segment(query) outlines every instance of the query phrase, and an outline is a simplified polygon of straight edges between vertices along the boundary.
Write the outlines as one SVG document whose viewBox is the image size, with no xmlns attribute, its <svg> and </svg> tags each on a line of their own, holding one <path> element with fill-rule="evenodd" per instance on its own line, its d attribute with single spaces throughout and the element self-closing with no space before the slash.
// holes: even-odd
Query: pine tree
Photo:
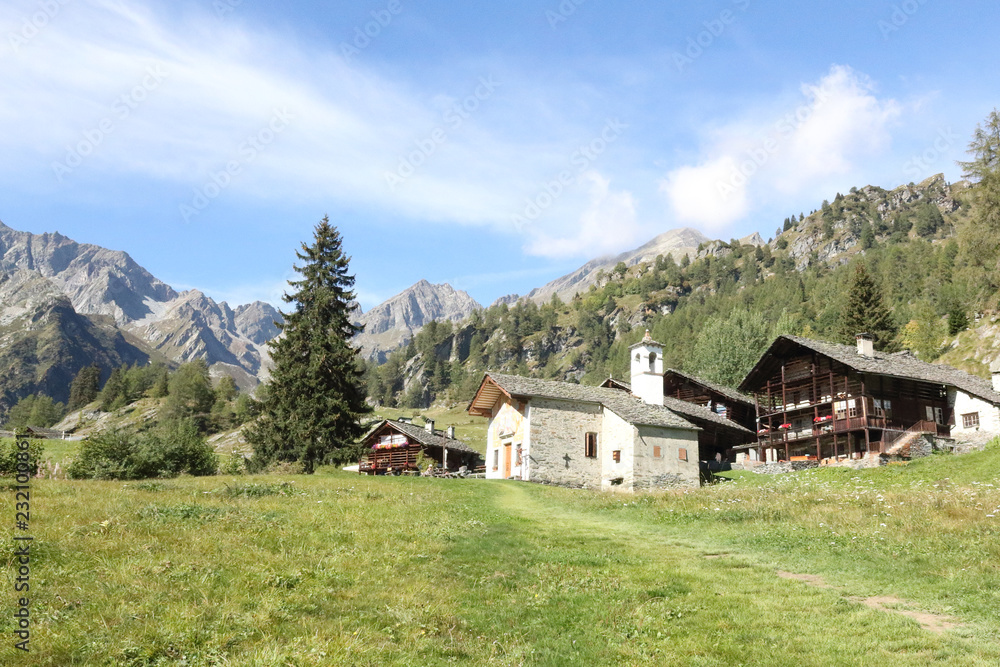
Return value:
<svg viewBox="0 0 1000 667">
<path fill-rule="evenodd" d="M 973 160 L 961 163 L 965 176 L 975 182 L 973 190 L 976 206 L 974 217 L 960 228 L 959 238 L 962 253 L 971 272 L 970 279 L 981 288 L 980 297 L 995 305 L 1000 287 L 1000 112 L 993 110 L 987 120 L 985 126 L 978 125 L 968 151 L 973 156 Z"/>
<path fill-rule="evenodd" d="M 361 329 L 350 322 L 354 277 L 348 274 L 350 258 L 344 254 L 339 231 L 325 217 L 314 230 L 314 241 L 311 246 L 303 243 L 297 257 L 305 264 L 292 267 L 302 278 L 288 283 L 295 291 L 283 299 L 294 307 L 290 313 L 283 313 L 282 336 L 272 341 L 271 352 L 274 363 L 266 396 L 260 405 L 260 417 L 247 430 L 247 439 L 254 447 L 253 465 L 259 469 L 274 461 L 300 462 L 309 474 L 330 455 L 353 453 L 353 444 L 363 433 L 361 418 L 370 413 L 358 351 L 351 344 L 351 339 Z"/>
<path fill-rule="evenodd" d="M 857 333 L 870 333 L 873 337 L 876 350 L 891 351 L 895 349 L 898 330 L 891 311 L 885 304 L 882 289 L 866 270 L 864 263 L 859 261 L 849 285 L 847 300 L 840 318 L 840 337 L 844 343 L 853 344 Z"/>
<path fill-rule="evenodd" d="M 96 399 L 100 391 L 100 377 L 101 371 L 99 366 L 95 365 L 83 367 L 78 373 L 71 384 L 68 408 L 71 411 L 82 408 Z"/>
<path fill-rule="evenodd" d="M 127 398 L 126 396 L 127 390 L 125 375 L 125 367 L 118 367 L 113 370 L 109 378 L 101 392 L 101 411 L 112 411 L 122 407 L 126 404 Z"/>
</svg>

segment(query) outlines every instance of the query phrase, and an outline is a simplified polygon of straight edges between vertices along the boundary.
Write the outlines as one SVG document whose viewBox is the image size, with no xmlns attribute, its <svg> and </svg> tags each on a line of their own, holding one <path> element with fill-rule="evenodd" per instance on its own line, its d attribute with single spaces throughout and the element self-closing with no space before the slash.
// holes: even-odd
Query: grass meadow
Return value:
<svg viewBox="0 0 1000 667">
<path fill-rule="evenodd" d="M 185 478 L 134 483 L 32 480 L 31 652 L 14 650 L 12 613 L 0 617 L 0 664 L 23 665 L 712 665 L 1000 665 L 1000 446 L 959 457 L 941 456 L 871 471 L 822 470 L 777 477 L 732 473 L 727 481 L 698 490 L 656 495 L 610 495 L 510 482 L 381 477 L 375 479 L 328 469 L 311 476 Z M 14 546 L 4 540 L 3 608 L 13 611 Z M 13 491 L 4 486 L 2 507 L 7 525 L 13 522 Z"/>
</svg>

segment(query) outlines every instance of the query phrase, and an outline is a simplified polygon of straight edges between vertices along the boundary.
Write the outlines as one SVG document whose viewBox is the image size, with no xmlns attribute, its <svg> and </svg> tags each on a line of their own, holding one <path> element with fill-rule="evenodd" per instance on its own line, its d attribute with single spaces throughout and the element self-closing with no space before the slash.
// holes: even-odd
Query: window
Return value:
<svg viewBox="0 0 1000 667">
<path fill-rule="evenodd" d="M 962 415 L 963 424 L 963 428 L 969 429 L 972 428 L 978 428 L 980 424 L 979 413 L 975 411 L 975 413 L 966 414 Z"/>
<path fill-rule="evenodd" d="M 589 432 L 585 434 L 585 457 L 590 458 L 597 458 L 598 454 L 597 437 L 597 433 Z"/>
<path fill-rule="evenodd" d="M 945 424 L 943 413 L 943 409 L 939 407 L 926 406 L 926 413 L 927 421 L 931 421 L 941 425 Z"/>
<path fill-rule="evenodd" d="M 885 399 L 874 399 L 874 410 L 877 417 L 891 418 L 892 415 L 891 400 Z"/>
<path fill-rule="evenodd" d="M 834 403 L 835 416 L 837 420 L 842 420 L 847 418 L 847 401 L 838 401 Z"/>
<path fill-rule="evenodd" d="M 854 418 L 858 416 L 858 409 L 856 400 L 848 401 L 848 415 L 850 418 Z"/>
<path fill-rule="evenodd" d="M 654 446 L 653 449 L 653 454 L 654 458 L 662 458 L 662 448 L 659 446 Z"/>
<path fill-rule="evenodd" d="M 621 451 L 619 450 L 615 450 L 612 454 L 613 461 L 616 463 L 620 463 L 621 459 Z"/>
<path fill-rule="evenodd" d="M 499 448 L 494 451 L 493 463 L 492 467 L 493 471 L 497 471 L 499 468 Z"/>
<path fill-rule="evenodd" d="M 688 456 L 687 449 L 681 447 L 678 451 L 678 456 L 679 460 L 684 461 L 688 461 Z"/>
</svg>

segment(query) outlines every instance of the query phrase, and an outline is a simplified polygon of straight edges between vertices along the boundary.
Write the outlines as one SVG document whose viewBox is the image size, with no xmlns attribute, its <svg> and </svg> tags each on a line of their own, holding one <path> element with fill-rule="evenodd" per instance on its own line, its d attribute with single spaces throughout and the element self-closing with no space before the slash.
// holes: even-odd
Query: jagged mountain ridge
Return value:
<svg viewBox="0 0 1000 667">
<path fill-rule="evenodd" d="M 10 272 L 0 272 L 0 392 L 0 412 L 5 412 L 26 394 L 41 392 L 60 402 L 68 401 L 70 384 L 75 373 L 84 366 L 97 362 L 109 374 L 111 368 L 125 364 L 149 362 L 150 355 L 125 337 L 110 317 L 98 315 L 88 317 L 77 312 L 69 299 L 55 282 L 36 271 L 23 269 Z"/>
<path fill-rule="evenodd" d="M 556 293 L 563 302 L 571 299 L 576 293 L 587 291 L 591 285 L 597 284 L 600 273 L 608 274 L 620 261 L 630 267 L 642 263 L 654 261 L 657 256 L 671 254 L 678 263 L 684 255 L 694 256 L 700 244 L 710 242 L 709 238 L 697 230 L 689 228 L 679 228 L 661 234 L 636 249 L 624 252 L 614 256 L 607 256 L 591 260 L 575 271 L 559 278 L 531 291 L 526 297 L 538 303 L 548 302 Z"/>
<path fill-rule="evenodd" d="M 466 318 L 474 311 L 483 307 L 464 291 L 456 290 L 448 283 L 433 285 L 426 280 L 422 280 L 388 300 L 366 312 L 357 314 L 354 319 L 354 323 L 365 328 L 355 339 L 355 343 L 360 347 L 365 358 L 382 362 L 388 353 L 404 345 L 427 323 L 433 320 L 458 322 Z"/>
<path fill-rule="evenodd" d="M 58 233 L 36 234 L 14 230 L 0 222 L 0 269 L 7 272 L 30 271 L 43 278 L 68 299 L 73 310 L 80 315 L 105 316 L 111 319 L 123 333 L 137 341 L 146 353 L 157 353 L 167 360 L 180 363 L 199 358 L 208 362 L 214 373 L 233 375 L 242 388 L 251 389 L 268 375 L 270 360 L 265 343 L 278 332 L 274 321 L 282 321 L 279 312 L 268 304 L 257 302 L 233 310 L 224 302 L 218 303 L 195 289 L 180 293 L 153 276 L 125 253 L 90 244 L 81 244 Z"/>
</svg>

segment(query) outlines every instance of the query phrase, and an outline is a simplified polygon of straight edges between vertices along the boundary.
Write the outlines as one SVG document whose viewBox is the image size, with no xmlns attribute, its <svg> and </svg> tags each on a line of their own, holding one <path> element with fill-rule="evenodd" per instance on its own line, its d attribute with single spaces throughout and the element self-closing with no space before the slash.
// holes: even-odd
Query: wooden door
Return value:
<svg viewBox="0 0 1000 667">
<path fill-rule="evenodd" d="M 511 465 L 512 447 L 511 443 L 504 443 L 504 471 L 503 478 L 506 479 L 511 476 Z"/>
</svg>

